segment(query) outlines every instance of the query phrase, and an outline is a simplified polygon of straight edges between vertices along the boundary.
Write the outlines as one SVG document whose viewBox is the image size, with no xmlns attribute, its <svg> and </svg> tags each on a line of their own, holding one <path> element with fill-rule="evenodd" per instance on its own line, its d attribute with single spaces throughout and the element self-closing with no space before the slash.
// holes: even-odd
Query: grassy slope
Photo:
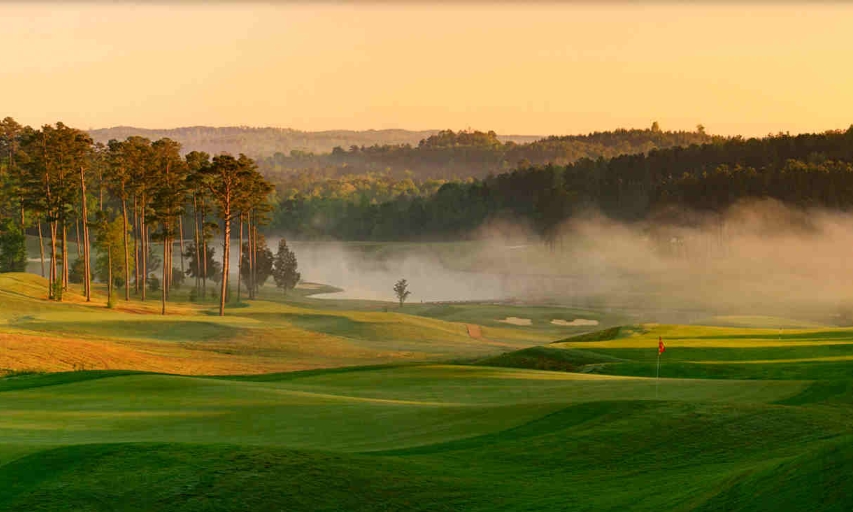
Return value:
<svg viewBox="0 0 853 512">
<path fill-rule="evenodd" d="M 587 373 L 553 372 L 504 367 L 439 364 L 403 364 L 250 376 L 196 377 L 114 371 L 11 376 L 0 381 L 0 510 L 735 510 L 850 510 L 853 491 L 841 476 L 853 468 L 850 403 L 853 398 L 853 332 L 808 326 L 795 330 L 650 325 L 618 329 L 533 348 L 527 346 L 552 340 L 549 332 L 495 327 L 503 339 L 484 330 L 485 341 L 467 338 L 464 323 L 358 308 L 311 309 L 306 301 L 250 303 L 223 320 L 206 314 L 203 306 L 175 305 L 182 314 L 161 318 L 134 304 L 135 312 L 106 311 L 77 303 L 58 305 L 37 299 L 41 282 L 28 276 L 0 276 L 0 358 L 5 361 L 47 346 L 39 360 L 71 362 L 84 348 L 117 366 L 136 360 L 138 368 L 171 371 L 176 362 L 195 373 L 229 373 L 242 366 L 273 372 L 276 361 L 284 368 L 470 356 L 490 365 L 541 367 Z M 667 342 L 659 387 L 653 378 L 658 335 Z M 456 319 L 472 310 L 443 315 Z M 492 355 L 518 346 L 524 350 Z"/>
<path fill-rule="evenodd" d="M 564 340 L 547 345 L 550 354 L 546 361 L 538 363 L 540 368 L 552 361 L 567 361 L 572 367 L 564 369 L 614 375 L 653 377 L 657 374 L 657 340 L 662 337 L 668 349 L 661 357 L 661 376 L 680 378 L 775 379 L 802 380 L 848 379 L 853 373 L 853 330 L 840 328 L 811 328 L 789 329 L 744 328 L 701 326 L 647 325 L 619 329 L 618 335 L 599 338 L 599 333 Z M 512 352 L 500 356 L 506 366 L 531 367 L 522 361 L 526 352 Z"/>
<path fill-rule="evenodd" d="M 0 458 L 0 508 L 36 510 L 390 510 L 564 510 L 686 510 L 723 500 L 730 504 L 763 485 L 763 475 L 798 460 L 814 460 L 806 480 L 819 476 L 828 452 L 840 470 L 851 468 L 849 449 L 834 457 L 833 446 L 845 447 L 851 426 L 847 410 L 821 406 L 826 393 L 805 397 L 810 385 L 797 382 L 740 383 L 735 381 L 667 380 L 657 401 L 652 380 L 498 368 L 425 365 L 307 373 L 266 378 L 220 379 L 149 375 L 62 374 L 45 385 L 46 376 L 19 377 L 17 388 L 0 391 L 0 427 L 4 433 Z M 830 510 L 848 503 L 845 494 L 814 510 Z M 773 510 L 751 500 L 739 509 Z"/>
<path fill-rule="evenodd" d="M 159 316 L 159 301 L 117 301 L 114 311 L 106 309 L 104 293 L 97 293 L 88 305 L 74 289 L 66 293 L 62 304 L 45 300 L 46 286 L 43 279 L 31 274 L 2 274 L 0 282 L 0 370 L 59 371 L 77 369 L 130 369 L 188 374 L 244 374 L 421 360 L 477 357 L 549 341 L 556 337 L 545 331 L 496 328 L 488 330 L 489 337 L 475 340 L 468 335 L 465 324 L 393 312 L 336 308 L 316 309 L 324 301 L 313 300 L 311 308 L 298 294 L 287 297 L 287 302 L 257 301 L 230 308 L 225 318 L 216 317 L 213 304 L 169 303 L 166 317 Z"/>
</svg>

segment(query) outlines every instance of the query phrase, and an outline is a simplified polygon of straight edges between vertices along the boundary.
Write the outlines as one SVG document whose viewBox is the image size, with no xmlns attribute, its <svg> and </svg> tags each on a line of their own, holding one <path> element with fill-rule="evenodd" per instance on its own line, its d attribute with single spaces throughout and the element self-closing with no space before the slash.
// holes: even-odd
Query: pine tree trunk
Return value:
<svg viewBox="0 0 853 512">
<path fill-rule="evenodd" d="M 258 259 L 258 251 L 257 228 L 257 218 L 252 226 L 252 263 L 253 261 L 252 270 L 253 298 L 256 297 L 259 291 L 258 272 L 258 267 L 257 263 Z"/>
<path fill-rule="evenodd" d="M 145 198 L 143 194 L 141 207 L 142 211 L 139 219 L 141 240 L 140 242 L 141 248 L 141 258 L 140 267 L 142 280 L 141 287 L 141 299 L 144 303 L 146 299 L 147 280 L 148 276 L 147 269 L 147 262 L 148 250 L 145 217 Z"/>
<path fill-rule="evenodd" d="M 179 242 L 180 256 L 179 254 L 180 261 L 180 265 L 181 273 L 185 275 L 184 256 L 184 239 L 183 218 L 182 214 L 179 218 L 179 235 L 180 237 Z"/>
<path fill-rule="evenodd" d="M 201 285 L 201 267 L 200 252 L 201 254 L 198 224 L 198 220 L 197 201 L 195 195 L 193 195 L 193 217 L 194 233 L 196 266 L 195 273 L 195 281 L 196 295 L 199 296 L 201 291 L 200 289 Z"/>
<path fill-rule="evenodd" d="M 40 255 L 41 271 L 41 275 L 44 279 L 45 275 L 45 256 L 43 240 L 42 225 L 40 217 L 37 221 L 39 244 Z"/>
<path fill-rule="evenodd" d="M 242 249 L 243 241 L 243 213 L 241 212 L 239 216 L 239 235 L 238 264 L 237 287 L 237 303 L 240 303 L 241 299 L 241 287 L 242 271 L 243 253 Z M 251 294 L 249 294 L 249 298 L 251 299 Z"/>
<path fill-rule="evenodd" d="M 139 295 L 139 264 L 140 266 L 139 257 L 139 240 L 140 240 L 138 227 L 139 227 L 137 204 L 136 195 L 133 199 L 133 210 L 134 224 L 133 228 L 134 236 L 134 250 L 135 258 L 134 262 L 135 272 L 135 293 Z"/>
<path fill-rule="evenodd" d="M 207 240 L 204 230 L 204 211 L 202 211 L 201 223 L 202 227 L 202 232 L 201 236 L 202 240 L 202 298 L 206 297 L 207 269 L 207 263 L 208 259 L 207 252 L 208 247 Z"/>
<path fill-rule="evenodd" d="M 111 245 L 107 245 L 108 273 L 108 277 L 107 288 L 108 294 L 107 305 L 109 308 L 112 303 L 113 279 L 112 274 Z"/>
<path fill-rule="evenodd" d="M 169 300 L 171 291 L 171 287 L 173 279 L 173 256 L 174 240 L 169 235 L 166 250 L 166 261 L 167 259 L 166 270 L 167 277 L 166 284 L 166 299 Z"/>
<path fill-rule="evenodd" d="M 228 282 L 229 273 L 230 238 L 231 223 L 230 214 L 230 209 L 226 206 L 224 214 L 224 232 L 222 276 L 220 303 L 220 308 L 219 312 L 220 316 L 224 316 Z"/>
<path fill-rule="evenodd" d="M 130 272 L 129 263 L 128 222 L 128 216 L 127 211 L 126 198 L 122 197 L 123 239 L 125 264 L 124 266 L 125 270 L 124 274 L 125 282 L 125 300 L 129 302 L 129 276 Z"/>
<path fill-rule="evenodd" d="M 87 303 L 91 301 L 90 262 L 88 228 L 88 214 L 87 207 L 86 188 L 83 169 L 81 166 L 80 173 L 81 178 L 82 204 L 83 240 L 83 252 L 82 250 L 84 261 L 84 291 Z M 78 230 L 78 254 L 79 252 L 79 232 Z"/>
<path fill-rule="evenodd" d="M 59 298 L 55 296 L 55 285 L 57 278 L 57 268 L 56 259 L 57 249 L 56 251 L 57 240 L 58 222 L 54 220 L 50 222 L 51 238 L 51 259 L 49 285 L 50 289 L 49 293 L 49 297 L 55 300 Z"/>
<path fill-rule="evenodd" d="M 252 223 L 253 215 L 251 210 L 248 215 L 247 224 L 248 229 L 247 240 L 247 255 L 249 260 L 248 263 L 248 287 L 250 300 L 255 298 L 254 292 L 255 288 L 254 284 L 255 274 L 254 270 L 255 266 L 254 242 L 251 235 L 253 227 L 253 221 Z"/>
<path fill-rule="evenodd" d="M 62 264 L 63 268 L 62 275 L 62 287 L 63 291 L 68 291 L 68 274 L 69 276 L 68 267 L 67 234 L 67 227 L 64 219 L 62 222 L 62 238 L 61 242 L 62 246 Z"/>
<path fill-rule="evenodd" d="M 167 271 L 168 251 L 168 236 L 164 234 L 163 247 L 163 263 L 162 272 L 161 295 L 161 314 L 165 316 L 166 310 L 167 288 L 168 273 Z"/>
</svg>

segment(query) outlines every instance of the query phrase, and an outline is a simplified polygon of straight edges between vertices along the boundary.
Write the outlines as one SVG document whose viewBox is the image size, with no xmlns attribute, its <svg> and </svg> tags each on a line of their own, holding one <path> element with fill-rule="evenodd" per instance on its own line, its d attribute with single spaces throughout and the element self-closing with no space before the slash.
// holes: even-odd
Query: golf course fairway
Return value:
<svg viewBox="0 0 853 512">
<path fill-rule="evenodd" d="M 608 327 L 592 333 L 549 339 L 555 327 L 490 327 L 506 313 L 466 305 L 466 323 L 481 313 L 482 336 L 472 339 L 464 324 L 404 312 L 319 306 L 305 301 L 255 301 L 233 309 L 223 318 L 207 315 L 205 307 L 185 302 L 164 318 L 145 311 L 110 310 L 69 300 L 67 304 L 48 303 L 27 289 L 32 276 L 3 276 L 4 324 L 0 330 L 0 356 L 8 369 L 0 384 L 0 510 L 176 511 L 383 510 L 699 510 L 788 510 L 843 511 L 853 509 L 853 489 L 845 480 L 853 466 L 853 330 L 808 325 L 788 328 L 642 324 Z M 658 339 L 666 343 L 657 380 Z M 61 350 L 62 343 L 74 343 L 75 350 Z"/>
</svg>

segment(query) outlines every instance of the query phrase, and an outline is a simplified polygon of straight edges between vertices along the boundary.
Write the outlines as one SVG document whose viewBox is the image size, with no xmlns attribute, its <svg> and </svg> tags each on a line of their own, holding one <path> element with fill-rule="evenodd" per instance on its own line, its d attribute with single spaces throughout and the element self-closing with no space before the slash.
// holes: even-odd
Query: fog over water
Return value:
<svg viewBox="0 0 853 512">
<path fill-rule="evenodd" d="M 563 227 L 555 243 L 549 245 L 516 226 L 508 230 L 506 225 L 486 227 L 471 242 L 438 244 L 370 244 L 319 242 L 292 242 L 304 281 L 325 283 L 345 290 L 326 297 L 394 300 L 393 285 L 400 277 L 408 280 L 413 293 L 409 301 L 459 301 L 512 299 L 523 302 L 543 303 L 657 312 L 649 316 L 665 321 L 671 318 L 661 312 L 689 312 L 691 317 L 709 314 L 764 315 L 768 314 L 819 317 L 824 320 L 846 314 L 853 303 L 853 216 L 813 209 L 789 208 L 770 200 L 737 205 L 722 215 L 702 215 L 680 211 L 659 220 L 627 225 L 594 215 L 572 220 Z"/>
<path fill-rule="evenodd" d="M 290 246 L 296 252 L 303 281 L 321 283 L 341 288 L 342 292 L 314 295 L 319 298 L 387 300 L 397 300 L 392 287 L 401 278 L 407 279 L 412 295 L 407 299 L 411 302 L 497 300 L 509 297 L 504 277 L 495 273 L 457 270 L 446 265 L 426 248 L 405 245 L 387 254 L 376 254 L 362 245 L 331 242 L 290 242 Z"/>
</svg>

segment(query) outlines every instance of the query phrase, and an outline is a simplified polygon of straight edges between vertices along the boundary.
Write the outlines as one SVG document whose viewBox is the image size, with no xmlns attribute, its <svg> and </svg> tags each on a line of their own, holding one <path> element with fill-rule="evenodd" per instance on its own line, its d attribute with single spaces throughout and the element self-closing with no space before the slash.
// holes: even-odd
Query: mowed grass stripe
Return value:
<svg viewBox="0 0 853 512">
<path fill-rule="evenodd" d="M 5 442 L 63 444 L 140 441 L 159 442 L 233 442 L 360 451 L 419 445 L 495 431 L 539 417 L 567 405 L 613 399 L 655 401 L 655 380 L 493 368 L 437 366 L 388 369 L 311 377 L 285 382 L 251 382 L 159 375 L 135 375 L 6 392 L 0 405 L 0 431 Z M 763 382 L 744 385 L 738 381 L 661 380 L 658 399 L 691 402 L 753 403 L 777 401 L 799 394 L 807 384 L 796 382 Z"/>
</svg>

